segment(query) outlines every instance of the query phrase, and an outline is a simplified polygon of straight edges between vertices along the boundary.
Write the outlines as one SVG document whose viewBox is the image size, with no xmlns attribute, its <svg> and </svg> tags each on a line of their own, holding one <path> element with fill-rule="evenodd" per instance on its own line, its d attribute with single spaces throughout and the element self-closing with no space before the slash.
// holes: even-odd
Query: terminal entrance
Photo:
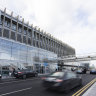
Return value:
<svg viewBox="0 0 96 96">
<path fill-rule="evenodd" d="M 43 74 L 44 73 L 48 73 L 49 72 L 49 68 L 45 66 L 41 66 L 41 64 L 34 64 L 34 70 L 38 72 L 39 73 Z"/>
<path fill-rule="evenodd" d="M 34 70 L 38 72 L 39 73 L 44 73 L 44 69 L 42 65 L 41 67 L 41 64 L 34 64 Z"/>
</svg>

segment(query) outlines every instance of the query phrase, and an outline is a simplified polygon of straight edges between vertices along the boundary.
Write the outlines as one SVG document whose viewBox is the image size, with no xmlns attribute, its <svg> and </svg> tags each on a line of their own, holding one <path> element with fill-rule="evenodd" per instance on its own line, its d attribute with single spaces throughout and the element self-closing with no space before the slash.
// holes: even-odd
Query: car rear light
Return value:
<svg viewBox="0 0 96 96">
<path fill-rule="evenodd" d="M 18 72 L 20 74 L 23 72 Z"/>
<path fill-rule="evenodd" d="M 43 80 L 47 78 L 45 77 L 40 78 Z"/>
<path fill-rule="evenodd" d="M 60 79 L 57 79 L 56 82 L 62 82 L 64 80 Z"/>
</svg>

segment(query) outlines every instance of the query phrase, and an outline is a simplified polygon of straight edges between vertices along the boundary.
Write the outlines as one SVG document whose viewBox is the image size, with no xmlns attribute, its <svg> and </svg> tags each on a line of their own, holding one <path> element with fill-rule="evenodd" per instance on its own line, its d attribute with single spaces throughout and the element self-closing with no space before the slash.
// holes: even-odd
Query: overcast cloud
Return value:
<svg viewBox="0 0 96 96">
<path fill-rule="evenodd" d="M 96 5 L 96 0 L 0 0 L 0 5 L 1 7 L 5 7 L 11 11 L 20 15 L 27 21 L 29 21 L 29 23 L 35 25 L 33 26 L 38 26 L 42 29 L 48 33 L 50 33 L 55 37 L 60 40 L 68 44 L 76 49 L 76 54 L 83 54 L 92 53 L 96 52 L 96 43 L 95 45 L 96 39 Z"/>
</svg>

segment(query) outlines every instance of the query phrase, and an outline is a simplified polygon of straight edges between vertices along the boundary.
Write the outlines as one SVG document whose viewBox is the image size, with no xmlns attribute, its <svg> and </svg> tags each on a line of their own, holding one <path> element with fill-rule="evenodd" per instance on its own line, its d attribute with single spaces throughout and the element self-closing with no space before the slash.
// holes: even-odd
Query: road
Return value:
<svg viewBox="0 0 96 96">
<path fill-rule="evenodd" d="M 41 79 L 39 77 L 37 78 L 29 78 L 25 80 L 6 80 L 0 81 L 0 96 L 71 96 L 81 88 L 81 87 L 78 87 L 73 89 L 68 93 L 58 93 L 60 92 L 46 90 L 42 85 L 41 83 L 42 83 Z M 83 81 L 83 85 L 82 87 L 86 85 L 88 83 L 96 77 L 96 75 L 84 74 L 82 76 Z"/>
</svg>

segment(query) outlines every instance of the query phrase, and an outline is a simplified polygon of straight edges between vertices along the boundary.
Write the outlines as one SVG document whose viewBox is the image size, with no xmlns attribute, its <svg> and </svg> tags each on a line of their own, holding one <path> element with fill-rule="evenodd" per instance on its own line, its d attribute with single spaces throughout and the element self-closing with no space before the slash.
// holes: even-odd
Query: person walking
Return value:
<svg viewBox="0 0 96 96">
<path fill-rule="evenodd" d="M 14 67 L 13 69 L 13 73 L 12 73 L 14 77 L 14 75 L 16 70 L 15 69 Z"/>
</svg>

